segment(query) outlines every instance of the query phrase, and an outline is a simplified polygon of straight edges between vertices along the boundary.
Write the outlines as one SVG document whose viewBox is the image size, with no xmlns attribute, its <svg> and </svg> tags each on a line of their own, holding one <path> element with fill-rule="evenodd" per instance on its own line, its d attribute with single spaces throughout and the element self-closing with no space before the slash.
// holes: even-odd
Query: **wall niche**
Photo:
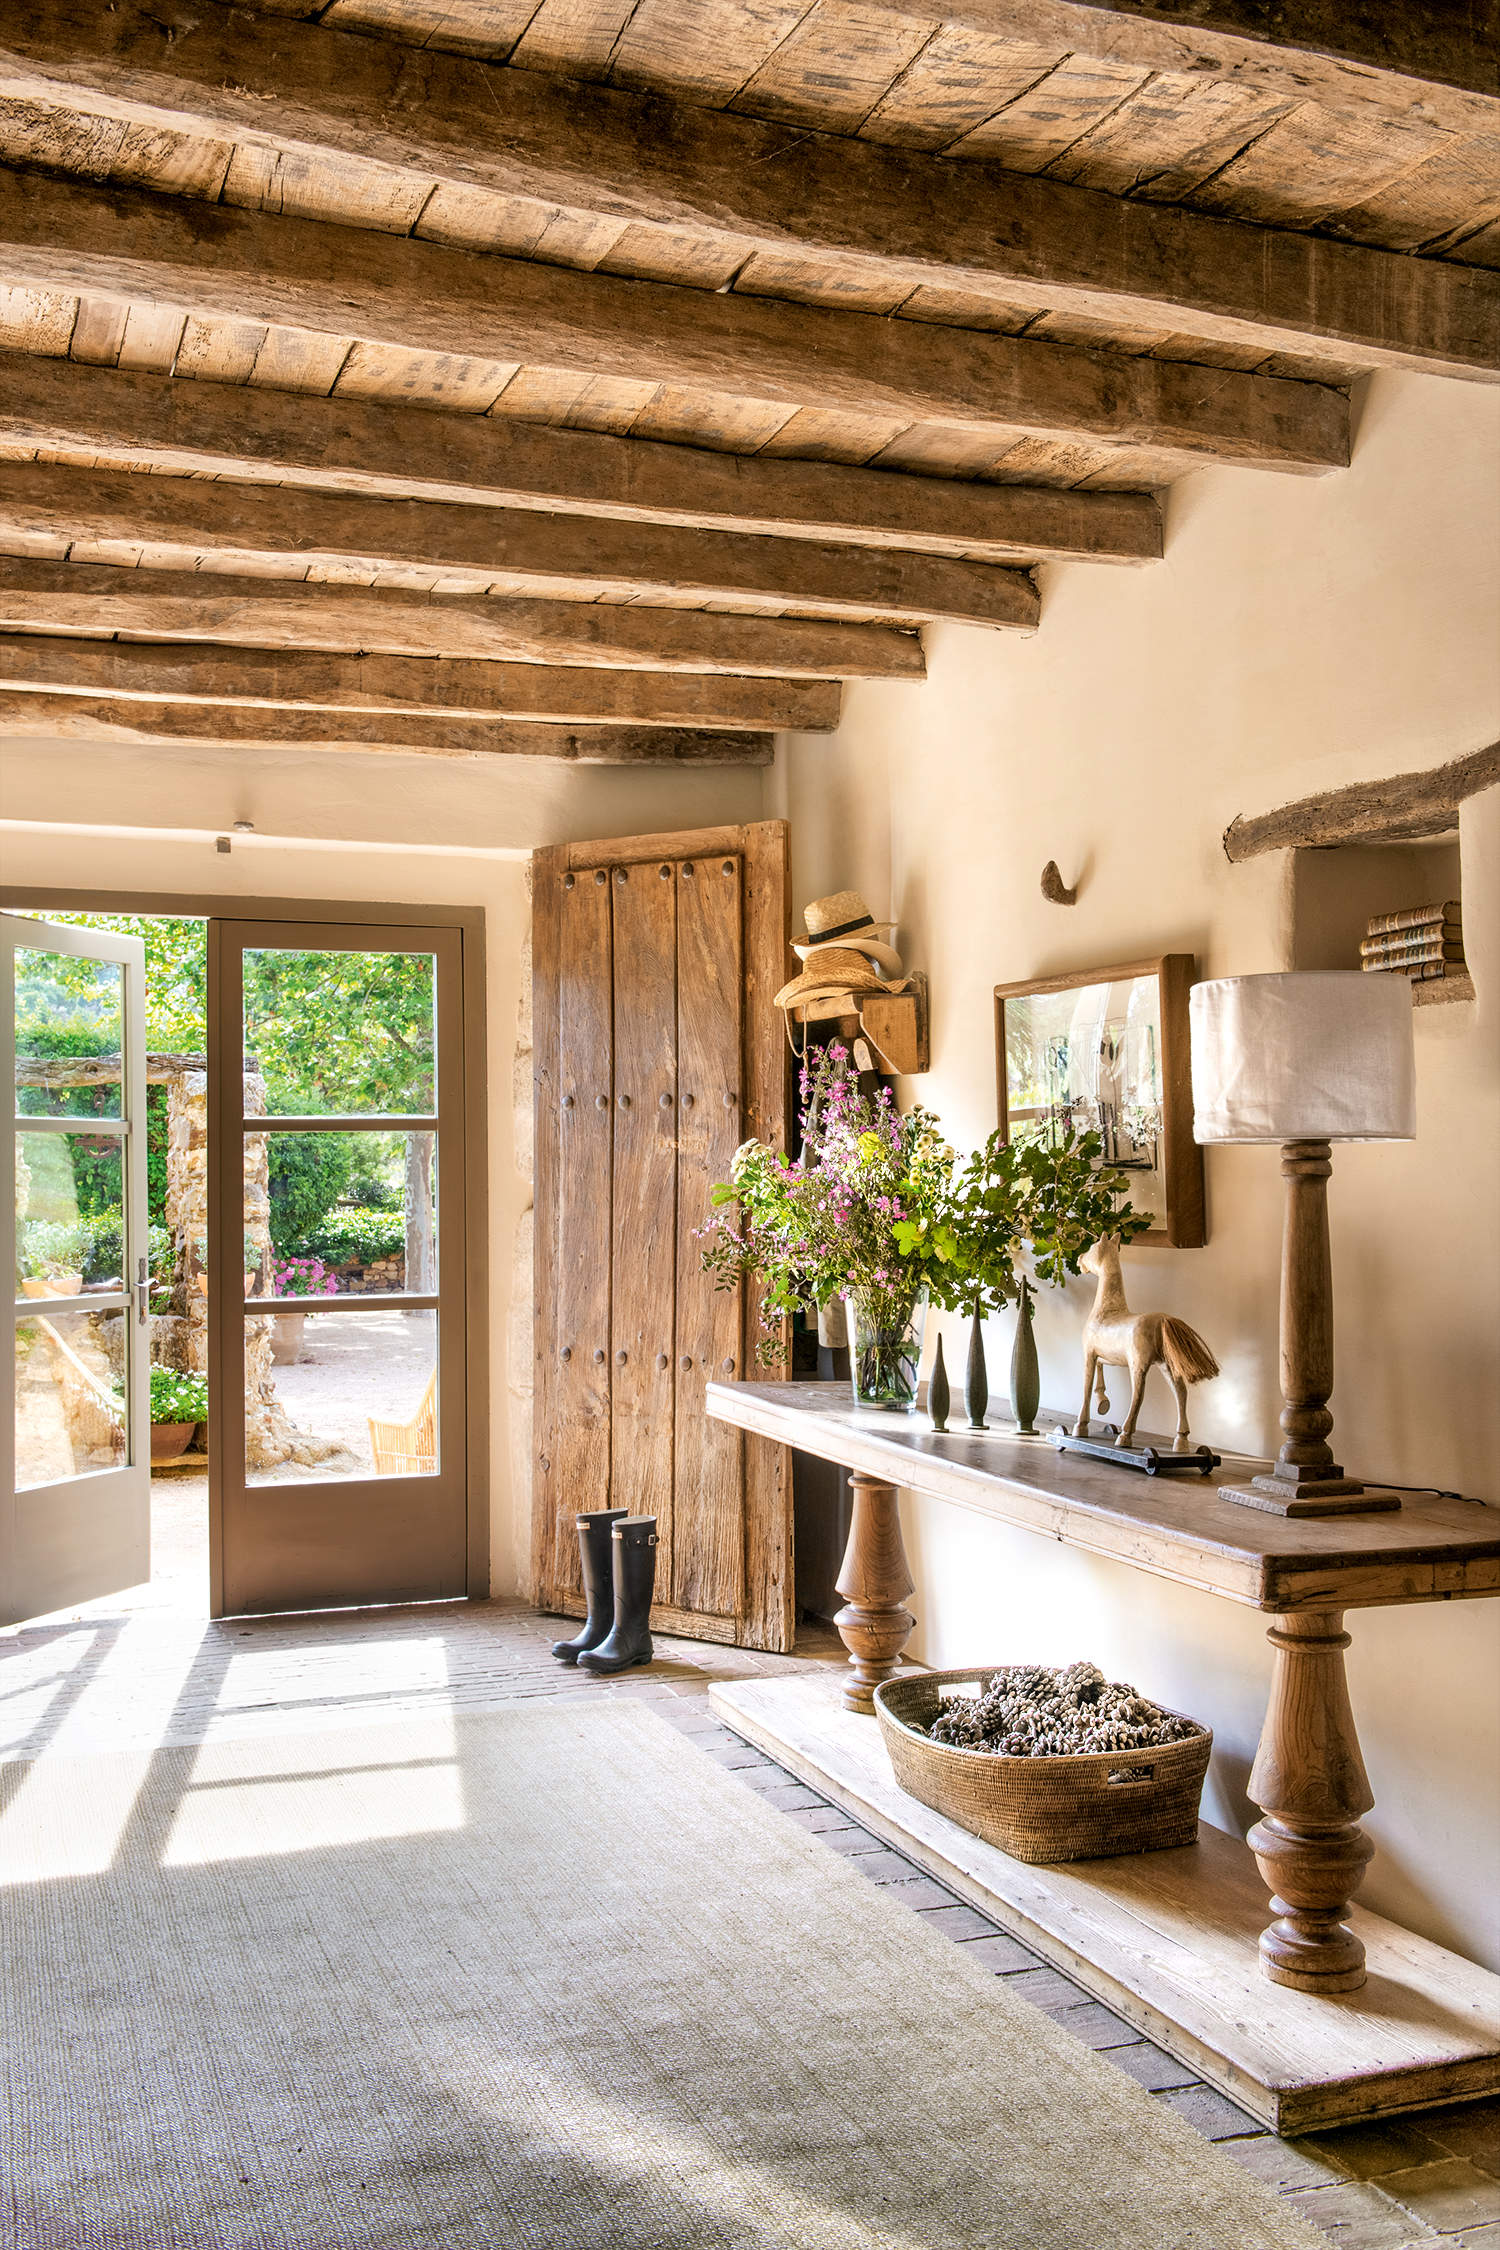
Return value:
<svg viewBox="0 0 1500 2250">
<path fill-rule="evenodd" d="M 1459 838 L 1454 834 L 1429 839 L 1299 848 L 1292 853 L 1291 965 L 1298 970 L 1360 969 L 1360 947 L 1372 918 L 1461 901 Z M 1413 983 L 1413 998 L 1417 1005 L 1451 1004 L 1474 1000 L 1472 976 L 1461 962 L 1448 961 L 1442 975 Z"/>
</svg>

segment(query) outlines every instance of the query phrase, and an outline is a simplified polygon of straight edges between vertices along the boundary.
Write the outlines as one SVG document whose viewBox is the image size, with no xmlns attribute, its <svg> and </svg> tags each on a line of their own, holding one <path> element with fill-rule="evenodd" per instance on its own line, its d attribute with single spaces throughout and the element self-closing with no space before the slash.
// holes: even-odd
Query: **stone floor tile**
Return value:
<svg viewBox="0 0 1500 2250">
<path fill-rule="evenodd" d="M 928 1913 L 936 1909 L 951 1909 L 959 1904 L 954 1894 L 935 1879 L 916 1870 L 910 1878 L 886 1877 L 877 1879 L 879 1887 L 884 1888 L 901 1903 L 919 1912 Z M 856 1868 L 864 1869 L 865 1861 L 855 1861 Z"/>
<path fill-rule="evenodd" d="M 1320 2153 L 1320 2140 L 1286 2141 L 1268 2133 L 1254 2138 L 1238 2138 L 1220 2143 L 1224 2154 L 1268 2185 L 1282 2192 L 1341 2185 L 1346 2177 L 1339 2168 Z M 1120 2059 L 1112 2052 L 1107 2059 L 1114 2061 Z"/>
<path fill-rule="evenodd" d="M 755 1752 L 749 1758 L 733 1753 L 711 1753 L 720 1758 L 735 1758 L 735 1763 L 729 1767 L 745 1784 L 761 1793 L 781 1787 L 794 1781 L 795 1777 L 759 1752 Z"/>
<path fill-rule="evenodd" d="M 1441 2234 L 1500 2220 L 1500 2181 L 1464 2159 L 1450 2158 L 1440 2162 L 1382 2175 L 1379 2184 L 1382 2190 Z"/>
<path fill-rule="evenodd" d="M 1292 2192 L 1287 2197 L 1288 2203 L 1343 2250 L 1418 2250 L 1418 2246 L 1437 2245 L 1443 2238 L 1391 2202 L 1373 2182 L 1346 2181 L 1339 2184 Z"/>
<path fill-rule="evenodd" d="M 773 1770 L 781 1774 L 781 1769 L 751 1745 L 740 1742 L 732 1737 L 720 1740 L 709 1735 L 689 1736 L 690 1741 L 726 1770 L 741 1773 L 747 1773 L 759 1770 Z"/>
<path fill-rule="evenodd" d="M 827 1802 L 814 1790 L 794 1777 L 786 1777 L 779 1786 L 760 1787 L 757 1792 L 768 1803 L 784 1812 L 813 1810 L 824 1807 Z"/>
<path fill-rule="evenodd" d="M 1423 2114 L 1416 2122 L 1448 2154 L 1466 2159 L 1481 2170 L 1500 2176 L 1500 2101 L 1492 2100 Z"/>
<path fill-rule="evenodd" d="M 1452 2153 L 1426 2134 L 1421 2120 L 1394 2119 L 1351 2125 L 1317 2135 L 1320 2149 L 1346 2173 L 1357 2178 L 1374 2179 L 1386 2174 L 1433 2163 Z"/>
<path fill-rule="evenodd" d="M 1214 2141 L 1261 2133 L 1265 2130 L 1256 2120 L 1217 2090 L 1202 2085 L 1179 2091 L 1167 2090 L 1160 2097 L 1207 2139 Z"/>
<path fill-rule="evenodd" d="M 879 1882 L 909 1880 L 921 1872 L 911 1861 L 884 1845 L 878 1845 L 876 1851 L 861 1856 L 860 1872 L 872 1881 Z"/>
<path fill-rule="evenodd" d="M 788 1809 L 788 1817 L 809 1832 L 824 1835 L 847 1826 L 847 1817 L 840 1808 L 825 1801 L 820 1801 L 815 1805 Z"/>
<path fill-rule="evenodd" d="M 738 1740 L 703 1706 L 688 1701 L 675 1692 L 664 1704 L 661 1715 L 675 1730 L 689 1739 L 704 1744 L 718 1742 L 725 1746 L 732 1740 Z"/>
<path fill-rule="evenodd" d="M 1010 1979 L 1011 1988 L 1044 2009 L 1065 2008 L 1082 2004 L 1091 1997 L 1077 1983 L 1050 1966 L 1043 1965 L 1035 1969 L 1022 1972 Z"/>
<path fill-rule="evenodd" d="M 1105 2050 L 1103 2058 L 1133 2078 L 1148 2091 L 1154 2092 L 1200 2086 L 1201 2082 L 1189 2066 L 1181 2064 L 1150 2041 L 1141 2040 L 1134 2043 Z M 1228 2144 L 1237 2152 L 1242 2143 Z"/>
<path fill-rule="evenodd" d="M 984 1938 L 1000 1934 L 993 1923 L 971 1906 L 961 1903 L 923 1910 L 924 1921 L 931 1927 L 939 1930 L 949 1937 L 959 1939 Z"/>
<path fill-rule="evenodd" d="M 1051 2008 L 1046 2011 L 1061 2025 L 1097 2052 L 1134 2043 L 1138 2035 L 1133 2027 L 1103 2004 L 1093 2000 L 1085 2000 L 1081 2005 L 1065 2008 Z"/>
<path fill-rule="evenodd" d="M 995 1973 L 1006 1975 L 1043 1966 L 1039 1958 L 1017 1939 L 1004 1932 L 991 1936 L 977 1937 L 962 1941 L 970 1958 L 978 1960 Z"/>
<path fill-rule="evenodd" d="M 1471 2229 L 1467 2228 L 1455 2235 L 1445 2235 L 1439 2238 L 1446 2250 L 1500 2250 L 1500 2223 Z"/>
<path fill-rule="evenodd" d="M 882 1840 L 855 1822 L 844 1827 L 823 1832 L 823 1841 L 844 1857 L 865 1857 L 885 1851 L 886 1847 Z"/>
<path fill-rule="evenodd" d="M 675 1682 L 673 1697 L 663 1710 L 663 1717 L 680 1732 L 692 1739 L 706 1744 L 712 1742 L 722 1747 L 743 1743 L 743 1739 L 723 1724 L 699 1696 L 686 1694 Z"/>
</svg>

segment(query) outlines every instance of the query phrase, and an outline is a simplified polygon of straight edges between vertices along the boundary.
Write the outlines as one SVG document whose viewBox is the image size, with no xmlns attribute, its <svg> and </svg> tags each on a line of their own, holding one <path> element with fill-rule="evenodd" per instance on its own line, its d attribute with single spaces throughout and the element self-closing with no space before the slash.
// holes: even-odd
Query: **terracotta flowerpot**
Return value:
<svg viewBox="0 0 1500 2250">
<path fill-rule="evenodd" d="M 54 1276 L 32 1277 L 22 1280 L 22 1292 L 29 1298 L 40 1299 L 78 1295 L 82 1288 L 82 1275 L 69 1273 Z"/>
<path fill-rule="evenodd" d="M 197 1427 L 196 1422 L 152 1423 L 151 1428 L 151 1461 L 153 1465 L 177 1458 L 187 1450 Z"/>
<path fill-rule="evenodd" d="M 270 1324 L 273 1363 L 279 1365 L 296 1365 L 304 1358 L 304 1332 L 307 1316 L 304 1310 L 273 1315 Z"/>
</svg>

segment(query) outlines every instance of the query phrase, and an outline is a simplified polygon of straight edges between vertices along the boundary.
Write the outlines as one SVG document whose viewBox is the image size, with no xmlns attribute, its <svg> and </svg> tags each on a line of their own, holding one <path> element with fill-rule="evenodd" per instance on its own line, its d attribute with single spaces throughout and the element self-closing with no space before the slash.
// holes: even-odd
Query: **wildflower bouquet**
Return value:
<svg viewBox="0 0 1500 2250">
<path fill-rule="evenodd" d="M 861 1095 L 845 1047 L 832 1043 L 801 1072 L 803 1148 L 795 1160 L 759 1141 L 746 1142 L 734 1155 L 730 1180 L 713 1189 L 716 1216 L 705 1231 L 704 1265 L 724 1288 L 753 1271 L 765 1286 L 762 1359 L 774 1359 L 773 1325 L 791 1311 L 846 1297 L 853 1317 L 856 1396 L 909 1410 L 913 1403 L 925 1292 L 945 1293 L 944 1275 L 959 1249 L 947 1213 L 954 1158 L 934 1115 L 920 1107 L 902 1115 L 884 1087 L 873 1097 Z"/>
</svg>

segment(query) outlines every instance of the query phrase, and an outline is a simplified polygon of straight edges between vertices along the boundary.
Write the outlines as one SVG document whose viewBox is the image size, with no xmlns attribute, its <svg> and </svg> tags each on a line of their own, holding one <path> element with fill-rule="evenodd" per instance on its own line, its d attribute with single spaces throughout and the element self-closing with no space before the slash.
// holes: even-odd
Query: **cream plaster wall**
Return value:
<svg viewBox="0 0 1500 2250">
<path fill-rule="evenodd" d="M 515 760 L 495 769 L 464 761 L 295 752 L 253 759 L 184 745 L 158 751 L 38 740 L 5 743 L 0 760 L 0 884 L 202 896 L 225 901 L 247 896 L 359 900 L 482 908 L 486 916 L 491 1407 L 491 1583 L 496 1592 L 514 1592 L 527 1581 L 529 1418 L 512 1385 L 521 1372 L 529 1383 L 529 1083 L 513 1090 L 518 1042 L 529 1047 L 528 858 L 536 844 L 759 818 L 764 776 L 758 769 L 614 770 Z M 220 856 L 214 842 L 238 817 L 254 820 L 257 831 Z"/>
<path fill-rule="evenodd" d="M 1060 566 L 1046 572 L 1042 632 L 1027 640 L 950 626 L 928 632 L 929 681 L 855 686 L 838 736 L 785 743 L 767 810 L 791 816 L 795 897 L 855 882 L 897 915 L 907 960 L 932 978 L 933 1070 L 904 1089 L 937 1109 L 958 1143 L 972 1146 L 995 1124 L 992 985 L 1030 975 L 1188 949 L 1206 975 L 1290 966 L 1290 871 L 1279 854 L 1231 869 L 1219 845 L 1229 819 L 1326 787 L 1458 756 L 1500 736 L 1500 394 L 1482 387 L 1391 376 L 1365 387 L 1353 468 L 1322 480 L 1207 470 L 1171 492 L 1164 563 L 1136 571 Z M 1415 1144 L 1337 1149 L 1331 1193 L 1339 1369 L 1336 1441 L 1354 1470 L 1500 1497 L 1500 790 L 1464 818 L 1462 889 L 1479 1005 L 1417 1011 L 1420 1132 Z M 917 1586 L 915 1653 L 933 1664 L 1086 1655 L 1215 1727 L 1209 1818 L 1241 1830 L 1253 1816 L 1243 1793 L 1270 1675 L 1262 1623 L 1253 1613 L 1045 1545 L 953 1506 L 903 1502 Z M 1494 1877 L 1500 1854 L 1500 1611 L 1474 1604 L 1354 1615 L 1350 1678 L 1378 1808 L 1369 1823 L 1380 1849 L 1363 1896 L 1416 1927 L 1500 1968 Z M 1274 1443 L 1280 1180 L 1273 1150 L 1208 1151 L 1209 1243 L 1201 1252 L 1131 1251 L 1126 1276 L 1133 1307 L 1174 1309 L 1206 1333 L 1224 1365 L 1221 1380 L 1194 1394 L 1195 1431 L 1257 1453 Z M 1093 1290 L 1082 1282 L 1043 1297 L 1037 1322 L 1046 1405 L 1077 1407 L 1080 1326 Z M 1072 910 L 1045 903 L 1037 879 L 1050 857 L 1081 893 Z M 993 1388 L 1004 1391 L 1010 1319 L 989 1332 Z M 962 1366 L 961 1324 L 949 1319 L 949 1365 Z"/>
</svg>

